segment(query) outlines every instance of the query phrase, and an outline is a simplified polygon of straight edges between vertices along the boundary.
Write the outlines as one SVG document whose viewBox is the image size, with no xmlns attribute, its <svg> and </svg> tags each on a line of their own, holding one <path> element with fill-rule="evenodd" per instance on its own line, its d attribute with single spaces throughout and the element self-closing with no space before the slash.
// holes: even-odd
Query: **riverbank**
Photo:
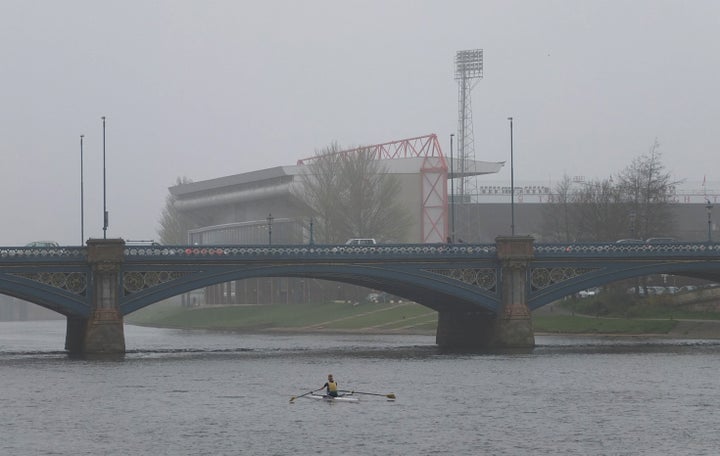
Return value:
<svg viewBox="0 0 720 456">
<path fill-rule="evenodd" d="M 187 307 L 165 302 L 142 309 L 126 317 L 128 323 L 140 326 L 249 332 L 320 333 L 402 334 L 415 335 L 434 335 L 437 327 L 437 313 L 423 306 L 411 302 L 393 303 L 371 303 L 355 304 L 343 302 L 312 304 L 243 305 Z M 720 320 L 697 318 L 663 318 L 648 316 L 641 318 L 621 318 L 574 315 L 549 308 L 533 312 L 533 323 L 536 335 L 571 335 L 644 336 L 691 339 L 720 339 Z"/>
<path fill-rule="evenodd" d="M 126 321 L 134 325 L 173 328 L 226 330 L 254 332 L 301 332 L 305 333 L 322 332 L 328 333 L 407 334 L 434 334 L 437 326 L 437 313 L 428 308 L 411 302 L 391 303 L 356 303 L 336 302 L 314 304 L 234 305 L 193 307 L 189 308 L 167 303 L 160 303 L 141 310 L 127 317 Z"/>
</svg>

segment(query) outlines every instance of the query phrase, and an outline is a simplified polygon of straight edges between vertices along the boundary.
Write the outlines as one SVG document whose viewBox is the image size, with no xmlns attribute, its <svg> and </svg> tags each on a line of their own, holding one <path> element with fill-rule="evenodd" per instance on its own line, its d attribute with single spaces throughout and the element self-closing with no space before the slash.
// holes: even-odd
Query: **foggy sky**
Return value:
<svg viewBox="0 0 720 456">
<path fill-rule="evenodd" d="M 509 161 L 509 116 L 514 117 L 515 180 L 559 180 L 563 174 L 593 178 L 617 173 L 658 140 L 666 168 L 679 180 L 718 182 L 720 99 L 720 1 L 415 1 L 263 1 L 52 1 L 0 0 L 0 152 L 2 157 L 0 245 L 21 245 L 34 240 L 51 239 L 70 246 L 80 244 L 80 135 L 85 134 L 85 238 L 102 236 L 102 116 L 107 116 L 107 201 L 111 219 L 107 237 L 157 239 L 158 220 L 168 192 L 178 176 L 201 180 L 276 166 L 290 165 L 335 141 L 348 147 L 437 133 L 447 155 L 449 136 L 457 128 L 457 86 L 452 69 L 456 50 L 484 49 L 485 74 L 472 91 L 476 160 Z M 492 181 L 510 180 L 508 166 Z"/>
</svg>

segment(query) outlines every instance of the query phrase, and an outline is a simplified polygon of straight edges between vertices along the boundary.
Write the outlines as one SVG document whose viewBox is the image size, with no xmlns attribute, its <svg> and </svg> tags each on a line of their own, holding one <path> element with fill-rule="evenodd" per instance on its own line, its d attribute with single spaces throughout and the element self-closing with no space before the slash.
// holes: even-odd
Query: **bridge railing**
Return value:
<svg viewBox="0 0 720 456">
<path fill-rule="evenodd" d="M 345 257 L 359 257 L 406 258 L 436 256 L 440 257 L 495 258 L 497 254 L 496 244 L 439 244 L 418 244 L 336 245 L 238 245 L 192 246 L 183 245 L 169 246 L 124 246 L 125 261 L 141 261 L 152 257 L 173 258 L 178 260 L 199 259 L 208 259 L 220 257 L 239 259 L 247 259 L 313 257 L 322 258 Z M 720 243 L 702 242 L 673 242 L 665 243 L 537 243 L 533 245 L 535 258 L 639 257 L 691 257 L 714 258 L 720 257 Z M 87 248 L 83 246 L 65 247 L 0 247 L 0 262 L 59 262 L 87 258 Z"/>
<path fill-rule="evenodd" d="M 87 257 L 87 247 L 76 246 L 78 247 L 0 247 L 0 261 L 7 262 L 11 262 L 15 261 L 22 262 L 32 261 L 45 262 L 50 261 L 59 262 L 76 259 L 83 259 Z"/>
<path fill-rule="evenodd" d="M 356 245 L 316 245 L 233 245 L 221 246 L 125 246 L 125 257 L 126 261 L 151 257 L 159 257 L 183 259 L 197 259 L 222 257 L 229 258 L 271 258 L 316 257 L 320 258 L 335 257 L 376 257 L 391 258 L 426 257 L 430 255 L 466 257 L 495 257 L 497 252 L 495 244 L 384 244 L 360 246 Z"/>
<path fill-rule="evenodd" d="M 720 243 L 696 242 L 668 242 L 666 243 L 580 243 L 548 244 L 542 243 L 534 245 L 534 253 L 536 257 L 561 257 L 572 258 L 638 256 L 645 257 L 661 256 L 666 257 L 679 257 L 683 256 L 702 257 L 720 257 Z"/>
</svg>

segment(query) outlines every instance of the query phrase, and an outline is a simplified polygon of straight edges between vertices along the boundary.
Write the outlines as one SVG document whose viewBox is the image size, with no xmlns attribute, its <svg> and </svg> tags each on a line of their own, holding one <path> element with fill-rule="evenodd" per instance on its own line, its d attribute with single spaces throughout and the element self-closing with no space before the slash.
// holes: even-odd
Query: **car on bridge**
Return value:
<svg viewBox="0 0 720 456">
<path fill-rule="evenodd" d="M 373 245 L 377 244 L 376 240 L 371 238 L 352 238 L 354 239 L 349 239 L 346 243 L 346 245 Z"/>
<path fill-rule="evenodd" d="M 674 243 L 678 242 L 675 238 L 671 237 L 653 237 L 646 239 L 645 243 L 652 244 Z"/>
<path fill-rule="evenodd" d="M 59 247 L 58 243 L 54 241 L 34 241 L 25 245 L 26 247 L 37 248 L 52 248 Z"/>
</svg>

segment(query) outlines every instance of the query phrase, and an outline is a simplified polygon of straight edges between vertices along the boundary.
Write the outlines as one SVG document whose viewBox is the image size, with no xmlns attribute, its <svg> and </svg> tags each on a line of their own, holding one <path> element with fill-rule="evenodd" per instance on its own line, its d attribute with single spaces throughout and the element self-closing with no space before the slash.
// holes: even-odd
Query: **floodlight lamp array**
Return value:
<svg viewBox="0 0 720 456">
<path fill-rule="evenodd" d="M 479 49 L 473 50 L 457 51 L 455 61 L 456 65 L 455 76 L 456 80 L 476 78 L 483 78 L 483 50 Z"/>
</svg>

